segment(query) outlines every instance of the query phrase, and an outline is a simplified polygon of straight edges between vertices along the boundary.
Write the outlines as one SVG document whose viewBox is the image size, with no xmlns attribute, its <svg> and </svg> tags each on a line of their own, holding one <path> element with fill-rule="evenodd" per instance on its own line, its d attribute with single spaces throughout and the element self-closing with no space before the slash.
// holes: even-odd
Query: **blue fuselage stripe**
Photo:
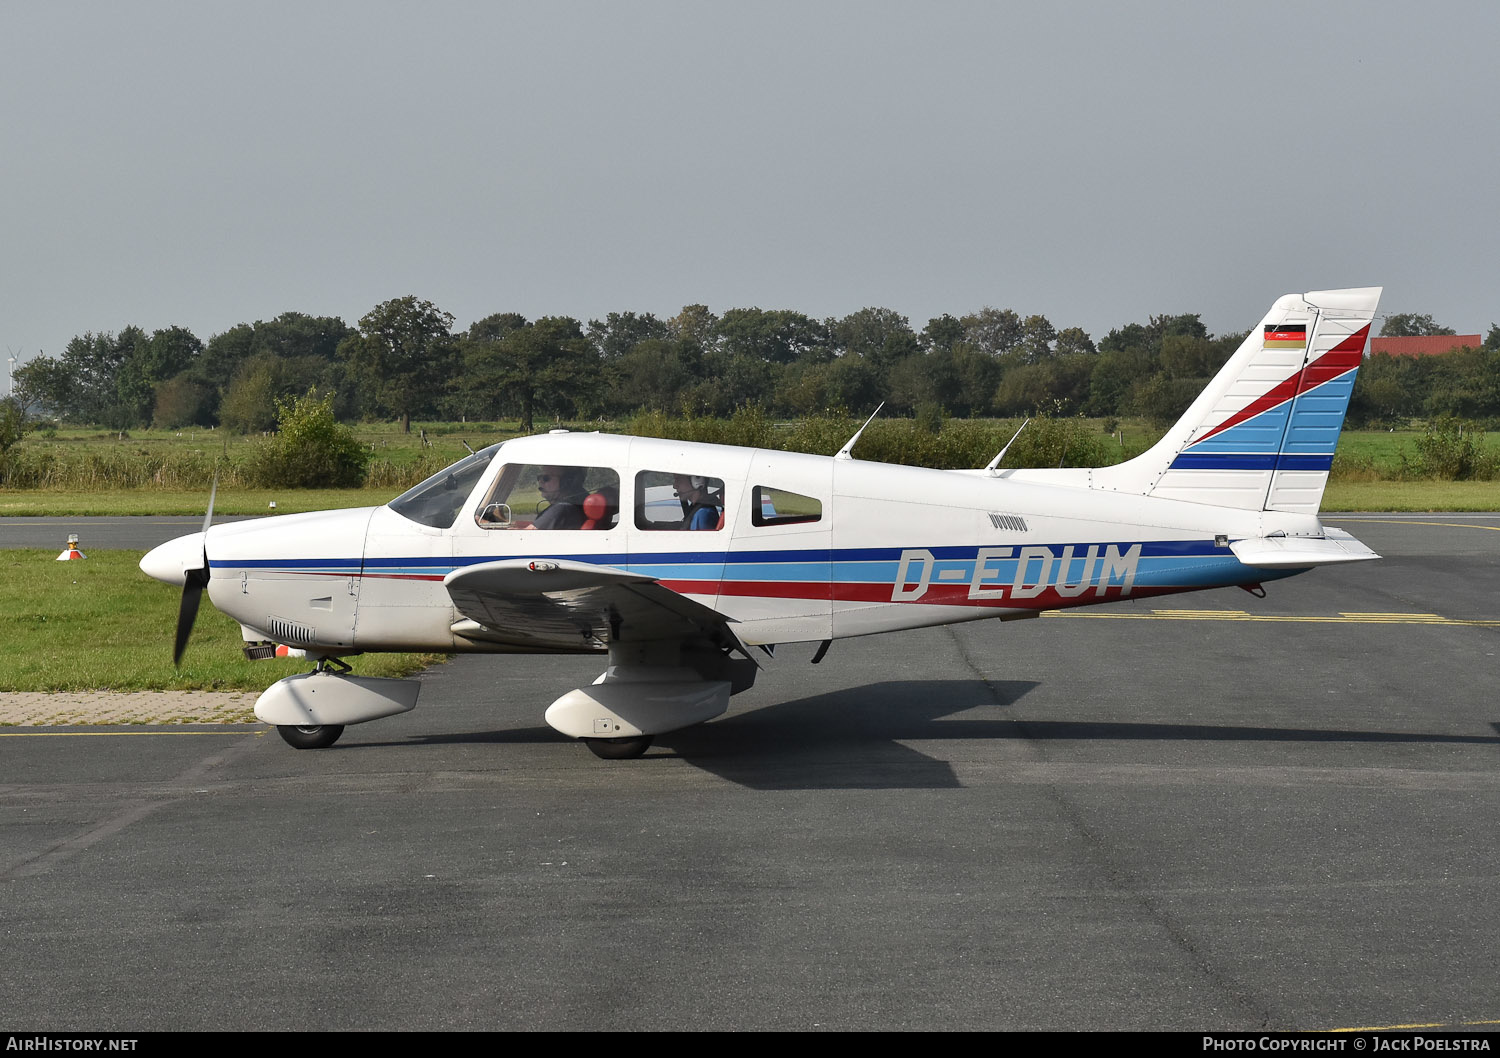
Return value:
<svg viewBox="0 0 1500 1058">
<path fill-rule="evenodd" d="M 1299 470 L 1330 471 L 1333 453 L 1316 454 L 1184 452 L 1178 455 L 1169 468 L 1175 470 Z"/>
<path fill-rule="evenodd" d="M 974 559 L 982 545 L 949 546 L 810 549 L 786 549 L 770 551 L 730 551 L 606 553 L 573 554 L 530 552 L 524 554 L 479 556 L 457 559 L 452 556 L 407 556 L 387 558 L 331 558 L 211 559 L 210 566 L 215 569 L 274 569 L 352 575 L 361 572 L 445 574 L 454 569 L 487 562 L 544 557 L 622 568 L 729 565 L 733 566 L 796 566 L 899 561 L 904 553 L 924 549 L 936 559 Z M 1112 548 L 1122 554 L 1139 545 L 1142 558 L 1208 556 L 1223 553 L 1213 540 L 1109 541 L 1083 543 L 1048 543 L 1016 539 L 1008 543 L 1012 548 L 1046 546 L 1059 556 L 1064 548 L 1072 547 L 1076 559 L 1096 547 L 1101 556 Z"/>
<path fill-rule="evenodd" d="M 927 572 L 933 583 L 1002 583 L 1032 576 L 1044 561 L 1054 564 L 1053 583 L 1074 584 L 1109 576 L 1109 570 L 1139 548 L 1131 562 L 1135 583 L 1142 586 L 1236 584 L 1251 572 L 1214 540 L 1195 540 L 1068 544 L 1017 543 L 983 548 L 976 545 L 789 550 L 738 552 L 685 552 L 549 556 L 624 569 L 665 581 L 873 584 L 892 584 L 902 576 L 902 562 L 910 564 L 906 577 L 921 576 L 930 555 L 933 569 Z M 211 561 L 213 569 L 257 569 L 265 572 L 340 577 L 440 578 L 453 570 L 502 558 L 537 558 L 534 554 L 519 556 L 487 556 L 458 561 L 449 556 L 354 559 L 251 559 Z M 1027 570 L 1019 569 L 1023 548 L 1027 548 Z"/>
</svg>

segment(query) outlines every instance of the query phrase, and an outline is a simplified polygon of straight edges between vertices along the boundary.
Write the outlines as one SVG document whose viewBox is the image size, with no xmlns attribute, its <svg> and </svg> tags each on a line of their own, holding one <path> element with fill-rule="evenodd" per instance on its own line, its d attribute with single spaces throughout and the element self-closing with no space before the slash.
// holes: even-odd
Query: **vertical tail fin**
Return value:
<svg viewBox="0 0 1500 1058">
<path fill-rule="evenodd" d="M 1130 462 L 1094 471 L 1093 487 L 1244 509 L 1317 513 L 1381 289 L 1370 287 L 1283 295 L 1171 430 L 1152 448 Z"/>
</svg>

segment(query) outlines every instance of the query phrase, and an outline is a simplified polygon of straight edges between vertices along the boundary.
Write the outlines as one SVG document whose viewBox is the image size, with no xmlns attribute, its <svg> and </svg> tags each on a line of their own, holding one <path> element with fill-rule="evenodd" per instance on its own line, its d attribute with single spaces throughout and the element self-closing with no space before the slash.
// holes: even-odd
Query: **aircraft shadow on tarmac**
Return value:
<svg viewBox="0 0 1500 1058">
<path fill-rule="evenodd" d="M 890 789 L 948 788 L 961 786 L 950 764 L 909 747 L 904 742 L 1021 740 L 1039 742 L 1108 741 L 1455 744 L 1500 746 L 1500 724 L 1494 736 L 1331 729 L 1101 721 L 1018 720 L 1002 712 L 1038 685 L 1029 681 L 888 681 L 761 707 L 659 737 L 642 761 L 605 763 L 583 754 L 588 767 L 644 767 L 652 760 L 675 757 L 738 784 L 757 789 Z M 546 726 L 480 732 L 436 733 L 377 743 L 356 743 L 345 748 L 453 744 L 526 744 L 570 741 Z"/>
</svg>

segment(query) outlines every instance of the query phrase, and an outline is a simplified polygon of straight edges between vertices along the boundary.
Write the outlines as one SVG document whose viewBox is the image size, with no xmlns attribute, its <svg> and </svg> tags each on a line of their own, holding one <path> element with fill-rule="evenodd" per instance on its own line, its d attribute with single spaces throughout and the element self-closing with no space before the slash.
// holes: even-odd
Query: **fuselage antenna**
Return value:
<svg viewBox="0 0 1500 1058">
<path fill-rule="evenodd" d="M 1021 425 L 1013 436 L 1000 451 L 994 459 L 987 465 L 985 469 L 990 472 L 992 476 L 998 476 L 999 473 L 998 468 L 1010 446 L 1011 446 L 1030 420 L 1029 416 Z"/>
<path fill-rule="evenodd" d="M 852 449 L 865 429 L 874 419 L 883 407 L 882 401 L 866 422 L 835 455 L 835 459 L 852 460 Z"/>
</svg>

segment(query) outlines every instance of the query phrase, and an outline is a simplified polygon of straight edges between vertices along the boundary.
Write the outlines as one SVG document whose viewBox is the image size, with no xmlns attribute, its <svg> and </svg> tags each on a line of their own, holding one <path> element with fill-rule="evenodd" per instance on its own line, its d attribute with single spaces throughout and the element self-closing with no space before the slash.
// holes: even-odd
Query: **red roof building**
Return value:
<svg viewBox="0 0 1500 1058">
<path fill-rule="evenodd" d="M 1369 353 L 1388 353 L 1392 355 L 1440 355 L 1457 348 L 1478 348 L 1482 346 L 1482 337 L 1478 334 L 1468 335 L 1449 335 L 1394 337 L 1376 337 L 1371 339 Z"/>
</svg>

